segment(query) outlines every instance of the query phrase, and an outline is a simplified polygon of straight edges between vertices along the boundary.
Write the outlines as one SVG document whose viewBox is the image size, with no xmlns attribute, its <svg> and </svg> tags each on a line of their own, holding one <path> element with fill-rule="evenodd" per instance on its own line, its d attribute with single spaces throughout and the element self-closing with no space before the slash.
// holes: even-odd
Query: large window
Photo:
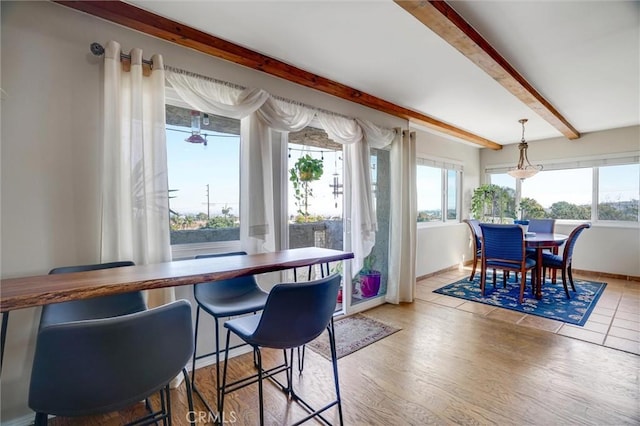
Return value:
<svg viewBox="0 0 640 426">
<path fill-rule="evenodd" d="M 523 219 L 541 218 L 545 217 L 564 220 L 614 221 L 639 222 L 640 178 L 640 164 L 636 163 L 607 165 L 607 161 L 623 162 L 623 160 L 598 160 L 590 162 L 593 167 L 564 168 L 556 164 L 528 179 L 517 182 L 505 173 L 490 173 L 490 182 L 499 186 L 516 187 L 516 196 L 520 201 L 520 214 L 513 215 Z"/>
<path fill-rule="evenodd" d="M 521 204 L 525 203 L 528 209 L 524 211 L 523 219 L 528 219 L 546 217 L 558 219 L 591 220 L 592 176 L 592 168 L 587 168 L 561 170 L 543 171 L 521 183 Z M 538 207 L 535 203 L 542 207 L 543 211 L 532 209 Z"/>
<path fill-rule="evenodd" d="M 418 210 L 417 215 L 417 222 L 432 222 L 459 221 L 459 198 L 461 183 L 461 172 L 458 166 L 441 164 L 434 161 L 422 159 L 418 159 L 418 163 L 416 171 L 417 205 Z"/>
<path fill-rule="evenodd" d="M 607 166 L 598 168 L 598 199 L 597 204 L 598 220 L 635 221 L 639 221 L 640 177 L 640 164 L 628 164 L 626 165 Z"/>
<path fill-rule="evenodd" d="M 239 120 L 211 115 L 167 105 L 167 156 L 170 212 L 171 244 L 198 244 L 239 240 L 239 207 L 240 151 Z"/>
</svg>

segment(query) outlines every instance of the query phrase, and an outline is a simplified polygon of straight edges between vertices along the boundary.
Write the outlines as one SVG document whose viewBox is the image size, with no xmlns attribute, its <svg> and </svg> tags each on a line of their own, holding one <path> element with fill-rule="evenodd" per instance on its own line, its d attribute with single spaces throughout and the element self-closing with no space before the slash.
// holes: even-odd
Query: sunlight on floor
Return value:
<svg viewBox="0 0 640 426">
<path fill-rule="evenodd" d="M 465 267 L 458 270 L 449 270 L 418 281 L 416 288 L 416 298 L 428 302 L 450 307 L 497 320 L 534 328 L 624 351 L 640 355 L 640 282 L 590 275 L 575 274 L 576 279 L 580 278 L 604 282 L 608 284 L 597 304 L 584 326 L 576 326 L 557 321 L 526 314 L 434 293 L 433 290 L 470 275 L 470 268 Z"/>
</svg>

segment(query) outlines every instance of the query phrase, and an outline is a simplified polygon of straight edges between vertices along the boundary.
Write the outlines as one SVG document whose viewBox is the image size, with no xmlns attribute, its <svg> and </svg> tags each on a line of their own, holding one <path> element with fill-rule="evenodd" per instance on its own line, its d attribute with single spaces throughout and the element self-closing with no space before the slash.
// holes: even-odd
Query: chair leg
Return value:
<svg viewBox="0 0 640 426">
<path fill-rule="evenodd" d="M 261 352 L 259 348 L 257 348 L 258 372 L 258 382 L 259 404 L 259 410 L 260 426 L 264 426 L 264 418 L 263 395 L 263 384 L 262 363 Z M 225 366 L 226 368 L 226 363 Z"/>
<path fill-rule="evenodd" d="M 298 368 L 300 375 L 303 371 L 304 367 L 304 363 L 305 351 L 306 345 L 303 345 L 302 348 L 298 347 L 297 349 L 298 359 Z M 293 353 L 291 358 L 293 363 Z"/>
<path fill-rule="evenodd" d="M 564 289 L 567 299 L 570 299 L 570 295 L 568 290 L 567 281 L 567 268 L 563 268 L 562 271 L 562 280 Z"/>
<path fill-rule="evenodd" d="M 572 268 L 570 263 L 567 268 L 568 275 L 569 279 L 572 289 L 574 292 L 576 291 L 572 274 Z"/>
<path fill-rule="evenodd" d="M 165 389 L 166 399 L 166 409 L 164 410 L 163 411 L 166 416 L 165 418 L 165 422 L 163 422 L 169 426 L 172 426 L 172 414 L 171 409 L 170 390 L 169 385 L 167 385 Z"/>
<path fill-rule="evenodd" d="M 194 410 L 193 395 L 191 383 L 188 372 L 185 367 L 182 370 L 184 377 L 188 403 L 188 407 L 189 413 L 193 414 L 193 416 L 189 422 L 192 426 L 195 426 L 195 417 Z"/>
<path fill-rule="evenodd" d="M 221 405 L 221 391 L 220 368 L 220 352 L 219 329 L 219 322 L 217 317 L 214 317 L 215 327 L 215 336 L 216 370 L 216 403 L 219 410 Z M 225 360 L 227 359 L 228 343 L 229 343 L 227 340 L 227 346 L 225 350 Z M 226 366 L 226 360 L 225 362 L 225 368 Z"/>
<path fill-rule="evenodd" d="M 480 282 L 481 294 L 484 298 L 485 294 L 486 274 L 486 268 L 482 267 L 480 273 Z"/>
<path fill-rule="evenodd" d="M 196 312 L 195 332 L 194 337 L 194 351 L 192 360 L 191 381 L 193 385 L 194 387 L 195 385 L 195 374 L 196 370 L 195 366 L 196 362 L 197 350 L 198 334 L 199 324 L 200 308 L 198 305 Z"/>
<path fill-rule="evenodd" d="M 520 287 L 519 302 L 521 305 L 523 302 L 524 298 L 524 294 L 526 283 L 526 270 L 523 270 L 521 273 Z M 533 275 L 532 277 L 532 282 L 533 280 Z"/>
<path fill-rule="evenodd" d="M 551 270 L 551 279 L 553 284 L 556 284 L 557 278 L 557 269 L 553 268 Z M 558 247 L 554 247 L 552 248 L 552 252 L 554 255 L 558 255 L 559 249 Z"/>
<path fill-rule="evenodd" d="M 343 416 L 341 402 L 341 398 L 339 386 L 338 368 L 337 359 L 337 354 L 335 341 L 334 324 L 332 317 L 328 330 L 330 342 L 331 353 L 334 378 L 336 397 L 338 408 L 339 417 L 340 425 L 343 425 Z"/>
<path fill-rule="evenodd" d="M 46 426 L 48 423 L 48 415 L 45 413 L 37 412 L 35 416 L 34 425 L 35 426 Z"/>
<path fill-rule="evenodd" d="M 224 400 L 225 394 L 227 373 L 228 359 L 229 349 L 230 335 L 231 331 L 227 329 L 227 334 L 225 350 L 225 355 L 223 371 L 222 384 L 222 388 L 220 391 L 220 396 L 218 410 L 219 422 L 222 426 L 224 419 Z M 261 363 L 260 356 L 258 354 L 258 361 L 260 365 Z M 259 368 L 258 373 L 261 374 L 261 370 Z"/>
<path fill-rule="evenodd" d="M 478 260 L 476 256 L 474 256 L 472 271 L 470 276 L 469 281 L 473 281 L 476 272 L 477 264 Z"/>
</svg>

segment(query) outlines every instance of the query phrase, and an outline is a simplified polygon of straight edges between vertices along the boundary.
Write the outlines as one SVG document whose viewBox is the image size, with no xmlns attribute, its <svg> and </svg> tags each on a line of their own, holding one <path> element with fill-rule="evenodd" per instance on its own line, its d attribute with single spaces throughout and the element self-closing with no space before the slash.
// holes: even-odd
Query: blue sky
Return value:
<svg viewBox="0 0 640 426">
<path fill-rule="evenodd" d="M 167 152 L 169 175 L 169 190 L 179 190 L 171 193 L 174 198 L 170 200 L 171 209 L 181 214 L 207 212 L 207 184 L 209 184 L 209 196 L 210 210 L 212 215 L 220 214 L 223 207 L 228 206 L 232 208 L 232 214 L 238 215 L 239 173 L 239 136 L 222 135 L 218 137 L 208 136 L 208 142 L 206 147 L 200 144 L 193 144 L 183 141 L 190 135 L 177 130 L 188 130 L 182 127 L 172 126 L 167 126 Z M 208 134 L 214 133 L 207 131 Z"/>
<path fill-rule="evenodd" d="M 181 214 L 207 212 L 206 184 L 209 184 L 210 215 L 219 215 L 223 207 L 228 206 L 232 208 L 231 214 L 239 215 L 239 136 L 218 134 L 210 131 L 203 132 L 213 136 L 207 136 L 207 146 L 188 143 L 184 141 L 189 135 L 190 129 L 176 126 L 167 126 L 167 151 L 169 175 L 169 189 L 179 190 L 171 193 L 170 205 L 172 210 Z M 314 196 L 310 203 L 309 210 L 310 214 L 320 214 L 328 216 L 342 216 L 342 196 L 334 197 L 331 186 L 336 169 L 342 184 L 342 153 L 326 152 L 322 155 L 313 147 L 310 153 L 315 159 L 324 156 L 324 173 L 321 179 L 312 183 Z M 298 151 L 299 146 L 292 146 L 289 161 L 289 169 L 304 152 Z M 297 209 L 294 204 L 294 198 L 289 196 L 289 213 L 294 215 Z"/>
</svg>

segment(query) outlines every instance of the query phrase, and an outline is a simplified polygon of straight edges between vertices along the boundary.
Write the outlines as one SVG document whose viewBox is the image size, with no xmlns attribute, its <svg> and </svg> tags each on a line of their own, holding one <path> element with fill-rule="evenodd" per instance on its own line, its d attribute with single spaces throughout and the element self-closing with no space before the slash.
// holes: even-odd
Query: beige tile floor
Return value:
<svg viewBox="0 0 640 426">
<path fill-rule="evenodd" d="M 558 321 L 526 314 L 434 293 L 433 290 L 470 275 L 471 269 L 466 267 L 458 270 L 450 270 L 419 280 L 416 287 L 416 298 L 424 301 L 454 308 L 497 320 L 511 322 L 523 326 L 536 328 L 561 335 L 640 355 L 640 282 L 590 275 L 574 274 L 574 278 L 608 283 L 605 290 L 584 326 L 576 326 Z M 560 280 L 557 285 L 562 285 Z"/>
</svg>

